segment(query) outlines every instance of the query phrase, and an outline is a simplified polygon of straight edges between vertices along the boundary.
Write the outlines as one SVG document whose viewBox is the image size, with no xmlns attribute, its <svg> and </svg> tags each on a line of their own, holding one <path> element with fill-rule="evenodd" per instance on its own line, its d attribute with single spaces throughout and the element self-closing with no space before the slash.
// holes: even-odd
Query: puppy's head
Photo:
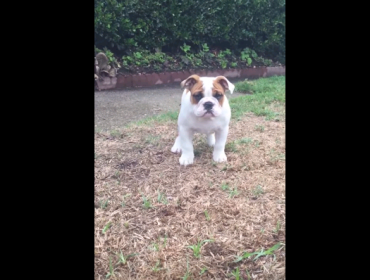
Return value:
<svg viewBox="0 0 370 280">
<path fill-rule="evenodd" d="M 223 76 L 213 77 L 200 77 L 197 75 L 192 75 L 185 80 L 181 82 L 181 87 L 187 89 L 190 94 L 190 101 L 193 107 L 194 114 L 199 117 L 209 118 L 212 117 L 216 117 L 220 115 L 222 111 L 224 103 L 227 98 L 224 91 L 229 90 L 232 94 L 235 87 L 232 83 L 229 82 L 227 78 Z"/>
</svg>

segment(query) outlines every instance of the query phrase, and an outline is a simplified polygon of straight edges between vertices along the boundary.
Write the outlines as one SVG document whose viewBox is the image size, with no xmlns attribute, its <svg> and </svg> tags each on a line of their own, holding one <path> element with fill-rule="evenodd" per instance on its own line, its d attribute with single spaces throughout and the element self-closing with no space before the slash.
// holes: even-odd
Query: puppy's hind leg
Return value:
<svg viewBox="0 0 370 280">
<path fill-rule="evenodd" d="M 213 134 L 208 134 L 207 137 L 207 144 L 211 147 L 213 147 L 215 144 L 215 133 L 211 133 Z"/>
</svg>

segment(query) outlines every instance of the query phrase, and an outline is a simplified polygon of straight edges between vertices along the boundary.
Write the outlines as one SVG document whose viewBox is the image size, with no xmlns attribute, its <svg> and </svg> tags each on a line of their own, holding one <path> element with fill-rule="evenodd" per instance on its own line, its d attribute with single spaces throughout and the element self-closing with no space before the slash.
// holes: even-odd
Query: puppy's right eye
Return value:
<svg viewBox="0 0 370 280">
<path fill-rule="evenodd" d="M 198 102 L 202 97 L 203 97 L 201 93 L 197 94 L 192 96 L 195 98 Z"/>
</svg>

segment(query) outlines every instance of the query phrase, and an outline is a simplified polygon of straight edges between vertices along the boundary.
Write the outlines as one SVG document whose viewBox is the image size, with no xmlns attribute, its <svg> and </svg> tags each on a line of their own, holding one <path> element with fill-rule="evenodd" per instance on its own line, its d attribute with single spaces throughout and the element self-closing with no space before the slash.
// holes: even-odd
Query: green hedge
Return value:
<svg viewBox="0 0 370 280">
<path fill-rule="evenodd" d="M 101 49 L 105 47 L 112 50 L 115 54 L 126 55 L 138 50 L 151 50 L 157 49 L 167 52 L 175 53 L 180 51 L 180 47 L 185 43 L 191 46 L 193 50 L 200 50 L 202 45 L 206 43 L 212 48 L 239 50 L 248 47 L 256 51 L 259 55 L 285 63 L 285 0 L 182 0 L 95 0 L 95 46 Z"/>
</svg>

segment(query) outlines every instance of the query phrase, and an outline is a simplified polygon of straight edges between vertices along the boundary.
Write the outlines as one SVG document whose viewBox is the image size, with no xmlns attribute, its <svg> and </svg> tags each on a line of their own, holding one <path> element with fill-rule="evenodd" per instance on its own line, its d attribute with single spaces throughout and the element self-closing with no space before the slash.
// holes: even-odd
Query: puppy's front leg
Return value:
<svg viewBox="0 0 370 280">
<path fill-rule="evenodd" d="M 228 132 L 229 127 L 227 126 L 226 128 L 215 132 L 215 144 L 213 154 L 213 160 L 216 162 L 223 162 L 228 160 L 224 151 L 227 138 Z"/>
<path fill-rule="evenodd" d="M 188 165 L 193 164 L 194 154 L 193 149 L 193 145 L 192 143 L 194 132 L 189 129 L 183 128 L 184 127 L 179 127 L 179 134 L 178 139 L 180 143 L 182 154 L 179 160 L 180 165 L 184 165 L 184 166 Z"/>
<path fill-rule="evenodd" d="M 215 144 L 215 135 L 213 132 L 212 134 L 208 134 L 207 137 L 207 142 L 210 147 L 213 147 Z"/>
</svg>

